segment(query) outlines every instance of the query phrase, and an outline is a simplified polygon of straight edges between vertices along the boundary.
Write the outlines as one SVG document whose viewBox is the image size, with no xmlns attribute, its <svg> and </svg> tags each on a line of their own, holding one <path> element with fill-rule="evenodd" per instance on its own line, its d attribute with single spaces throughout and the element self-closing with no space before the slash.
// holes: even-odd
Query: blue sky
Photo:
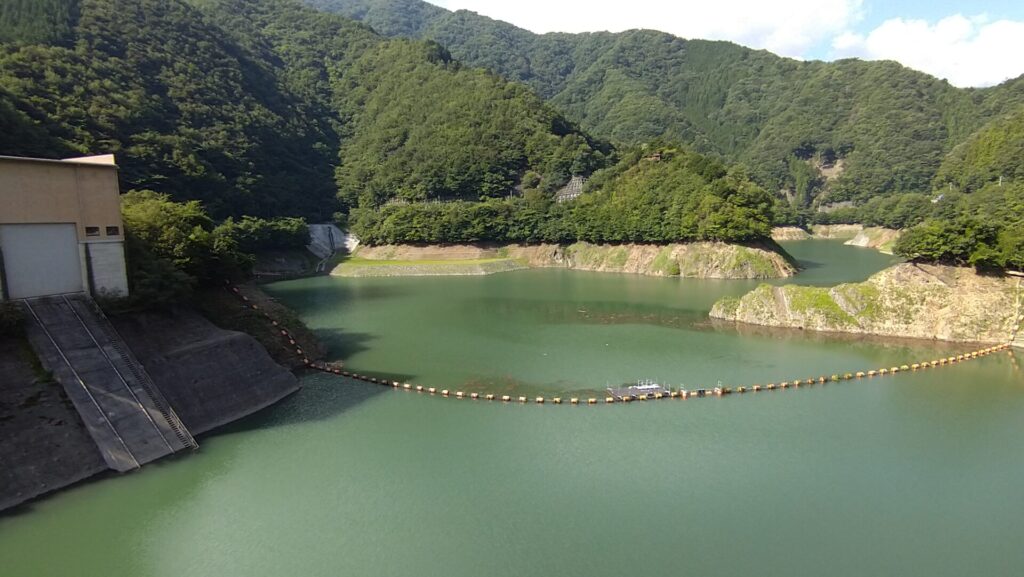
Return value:
<svg viewBox="0 0 1024 577">
<path fill-rule="evenodd" d="M 653 28 L 685 37 L 728 40 L 795 58 L 828 60 L 846 57 L 896 60 L 908 66 L 944 78 L 959 86 L 987 86 L 1024 74 L 1024 0 L 980 0 L 976 2 L 901 0 L 674 0 L 625 1 L 621 0 L 429 0 L 450 9 L 467 9 L 541 33 L 556 31 L 575 32 Z"/>
</svg>

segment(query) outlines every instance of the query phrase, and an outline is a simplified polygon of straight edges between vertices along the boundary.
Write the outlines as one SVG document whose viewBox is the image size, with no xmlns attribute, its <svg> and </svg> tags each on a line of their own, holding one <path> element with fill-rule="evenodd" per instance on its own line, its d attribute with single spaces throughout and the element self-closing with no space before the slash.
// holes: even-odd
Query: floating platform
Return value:
<svg viewBox="0 0 1024 577">
<path fill-rule="evenodd" d="M 638 398 L 642 395 L 646 395 L 648 398 L 652 398 L 657 394 L 665 396 L 670 396 L 671 390 L 663 385 L 651 382 L 650 382 L 606 388 L 608 393 L 617 400 L 622 400 L 626 398 Z"/>
</svg>

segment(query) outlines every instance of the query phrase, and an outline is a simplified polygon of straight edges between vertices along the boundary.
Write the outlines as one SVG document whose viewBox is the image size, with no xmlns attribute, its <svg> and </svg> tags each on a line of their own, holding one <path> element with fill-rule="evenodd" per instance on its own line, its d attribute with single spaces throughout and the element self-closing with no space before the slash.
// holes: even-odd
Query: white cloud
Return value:
<svg viewBox="0 0 1024 577">
<path fill-rule="evenodd" d="M 466 9 L 540 33 L 557 31 L 566 32 L 582 32 L 606 30 L 615 32 L 637 28 L 657 29 L 683 37 L 728 40 L 756 48 L 763 48 L 785 56 L 804 57 L 809 49 L 848 29 L 861 19 L 862 0 L 725 0 L 701 1 L 657 0 L 626 2 L 619 0 L 430 0 L 451 10 Z"/>
<path fill-rule="evenodd" d="M 837 36 L 832 43 L 833 55 L 837 57 L 855 56 L 867 59 L 890 59 L 947 80 L 957 86 L 988 86 L 1024 74 L 1024 61 L 1019 56 L 1024 53 L 1024 22 L 1006 20 L 990 21 L 984 16 L 967 17 L 958 14 L 943 19 L 934 24 L 921 20 L 890 19 L 866 35 L 846 32 Z"/>
</svg>

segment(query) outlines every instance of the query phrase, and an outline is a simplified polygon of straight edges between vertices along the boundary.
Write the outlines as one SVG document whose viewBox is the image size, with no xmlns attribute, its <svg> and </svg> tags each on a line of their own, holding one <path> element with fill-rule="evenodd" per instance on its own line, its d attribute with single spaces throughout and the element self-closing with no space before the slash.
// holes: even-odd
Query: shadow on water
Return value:
<svg viewBox="0 0 1024 577">
<path fill-rule="evenodd" d="M 883 347 L 896 350 L 905 349 L 908 353 L 919 354 L 931 352 L 937 354 L 956 354 L 976 349 L 984 345 L 977 343 L 966 343 L 903 337 L 894 337 L 865 334 L 808 330 L 800 328 L 763 326 L 711 318 L 706 318 L 694 324 L 693 329 L 724 334 L 737 334 L 743 337 L 756 337 L 777 340 L 784 340 L 796 343 L 828 344 L 841 343 L 855 347 Z"/>
<path fill-rule="evenodd" d="M 348 304 L 358 299 L 360 302 L 391 299 L 407 296 L 413 292 L 412 287 L 408 284 L 397 283 L 393 284 L 345 282 L 341 278 L 325 276 L 272 283 L 261 287 L 272 297 L 297 310 L 316 309 L 327 303 L 334 305 Z"/>
<path fill-rule="evenodd" d="M 312 374 L 303 378 L 303 388 L 296 393 L 267 409 L 216 431 L 218 435 L 227 435 L 251 431 L 333 419 L 380 395 L 391 392 L 391 390 L 382 386 L 369 384 L 342 377 L 328 375 Z"/>
<path fill-rule="evenodd" d="M 375 334 L 350 332 L 336 329 L 318 329 L 313 331 L 327 350 L 327 360 L 344 361 L 359 353 L 364 352 L 370 349 L 369 343 L 379 337 Z"/>
</svg>

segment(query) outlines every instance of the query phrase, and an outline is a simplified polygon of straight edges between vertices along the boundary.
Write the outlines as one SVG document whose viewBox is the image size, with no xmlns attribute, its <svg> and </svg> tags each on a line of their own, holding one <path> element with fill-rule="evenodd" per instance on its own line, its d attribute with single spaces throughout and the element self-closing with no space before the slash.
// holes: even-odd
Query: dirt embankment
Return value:
<svg viewBox="0 0 1024 577">
<path fill-rule="evenodd" d="M 766 326 L 964 342 L 1004 343 L 1012 338 L 1017 307 L 1017 278 L 981 275 L 971 268 L 903 263 L 877 273 L 863 283 L 843 284 L 830 288 L 787 285 L 782 287 L 763 285 L 739 299 L 727 298 L 716 303 L 711 312 L 712 318 Z"/>
<path fill-rule="evenodd" d="M 864 229 L 863 225 L 857 224 L 840 224 L 836 225 L 813 225 L 811 228 L 812 235 L 817 238 L 830 239 L 853 239 Z"/>
<path fill-rule="evenodd" d="M 786 241 L 805 240 L 813 238 L 811 234 L 802 228 L 791 226 L 785 227 L 776 227 L 772 229 L 771 236 L 774 241 Z"/>
<path fill-rule="evenodd" d="M 506 269 L 498 264 L 507 260 L 511 266 L 538 268 L 554 267 L 592 271 L 629 273 L 653 276 L 674 276 L 724 279 L 781 278 L 795 275 L 796 267 L 774 246 L 745 246 L 710 242 L 662 245 L 625 244 L 621 245 L 595 245 L 581 242 L 566 246 L 550 244 L 532 245 L 514 245 L 494 247 L 467 245 L 439 246 L 395 246 L 361 247 L 356 254 L 357 260 L 352 263 L 343 263 L 331 274 L 352 276 L 362 269 L 372 268 L 374 275 L 402 276 L 411 266 L 419 274 L 449 274 L 448 269 L 462 261 L 467 265 L 458 274 L 486 274 Z M 360 264 L 360 261 L 374 261 L 374 265 Z"/>
<path fill-rule="evenodd" d="M 878 227 L 867 227 L 862 230 L 852 239 L 844 243 L 847 245 L 875 249 L 886 254 L 892 254 L 894 246 L 902 231 Z"/>
</svg>

